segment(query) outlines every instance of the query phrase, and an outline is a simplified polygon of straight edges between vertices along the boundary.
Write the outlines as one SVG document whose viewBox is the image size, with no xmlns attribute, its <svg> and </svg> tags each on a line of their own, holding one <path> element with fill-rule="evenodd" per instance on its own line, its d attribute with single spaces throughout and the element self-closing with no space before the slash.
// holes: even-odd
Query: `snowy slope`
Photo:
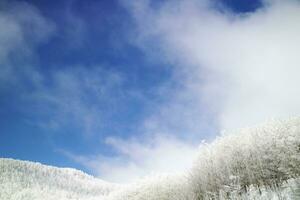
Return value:
<svg viewBox="0 0 300 200">
<path fill-rule="evenodd" d="M 279 199 L 300 200 L 300 118 L 295 118 L 283 121 L 273 121 L 254 128 L 248 128 L 232 133 L 222 135 L 210 144 L 201 144 L 198 158 L 188 174 L 151 176 L 130 185 L 122 186 L 105 182 L 74 169 L 62 169 L 25 161 L 21 161 L 10 159 L 0 159 L 0 200 L 36 200 L 40 199 L 47 200 L 125 200 L 189 200 L 212 199 Z"/>
<path fill-rule="evenodd" d="M 53 167 L 31 162 L 14 160 L 12 159 L 0 159 L 0 200 L 51 200 L 78 199 L 97 200 L 101 199 L 121 186 L 110 184 L 99 179 L 97 179 L 82 172 L 74 169 Z"/>
</svg>

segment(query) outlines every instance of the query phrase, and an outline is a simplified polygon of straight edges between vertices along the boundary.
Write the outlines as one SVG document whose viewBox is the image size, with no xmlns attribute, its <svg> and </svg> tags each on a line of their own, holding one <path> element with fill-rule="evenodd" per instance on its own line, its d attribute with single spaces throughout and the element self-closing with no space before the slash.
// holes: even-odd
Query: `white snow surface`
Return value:
<svg viewBox="0 0 300 200">
<path fill-rule="evenodd" d="M 200 145 L 198 158 L 188 173 L 178 174 L 150 176 L 130 185 L 121 185 L 109 183 L 74 169 L 53 167 L 31 162 L 4 158 L 0 158 L 0 200 L 126 200 L 190 200 L 213 199 L 260 199 L 287 200 L 300 199 L 300 117 L 281 121 L 272 121 L 257 127 L 244 129 L 232 133 L 224 134 L 209 144 L 204 143 Z"/>
<path fill-rule="evenodd" d="M 90 200 L 102 199 L 121 186 L 115 184 L 111 184 L 86 174 L 78 170 L 67 168 L 59 168 L 26 161 L 22 161 L 2 158 L 0 161 L 0 200 L 36 200 L 40 199 L 47 200 L 83 199 Z"/>
</svg>

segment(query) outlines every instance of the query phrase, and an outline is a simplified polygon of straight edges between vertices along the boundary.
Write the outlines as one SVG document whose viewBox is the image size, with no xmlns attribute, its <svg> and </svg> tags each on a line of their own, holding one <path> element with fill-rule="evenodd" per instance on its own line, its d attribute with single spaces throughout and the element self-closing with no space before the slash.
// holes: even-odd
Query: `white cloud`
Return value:
<svg viewBox="0 0 300 200">
<path fill-rule="evenodd" d="M 158 140 L 152 148 L 147 147 L 154 141 L 145 139 L 143 142 L 127 140 L 112 140 L 110 144 L 120 151 L 121 157 L 110 158 L 106 160 L 101 158 L 99 162 L 93 162 L 93 168 L 100 171 L 101 176 L 110 180 L 126 179 L 130 180 L 140 172 L 144 175 L 153 170 L 159 171 L 159 163 L 166 160 L 171 156 L 177 162 L 187 166 L 190 160 L 181 155 L 193 154 L 192 141 L 196 138 L 208 137 L 206 132 L 211 133 L 207 127 L 212 126 L 214 131 L 221 129 L 231 129 L 253 125 L 272 118 L 284 118 L 300 114 L 300 91 L 298 87 L 300 81 L 298 77 L 300 73 L 300 60 L 298 54 L 300 50 L 299 42 L 300 28 L 300 3 L 294 0 L 282 1 L 266 1 L 265 6 L 251 13 L 243 14 L 235 14 L 228 11 L 220 12 L 214 9 L 208 1 L 200 1 L 188 0 L 186 1 L 168 1 L 152 9 L 150 1 L 128 2 L 124 3 L 136 21 L 137 28 L 134 36 L 136 44 L 154 59 L 166 61 L 173 66 L 174 76 L 172 81 L 177 82 L 180 86 L 167 91 L 166 95 L 170 95 L 170 101 L 162 104 L 155 108 L 154 114 L 148 118 L 143 126 L 142 133 L 137 138 L 154 135 L 173 135 L 174 140 L 164 140 L 161 144 Z M 169 170 L 176 166 L 175 162 L 170 162 L 160 172 Z M 177 143 L 185 147 L 186 151 L 177 151 Z M 144 156 L 137 155 L 130 152 L 138 152 Z M 158 51 L 160 55 L 156 54 L 152 51 Z M 154 159 L 153 163 L 148 161 Z"/>
<path fill-rule="evenodd" d="M 173 137 L 160 135 L 157 135 L 150 138 L 146 138 L 142 141 L 139 141 L 135 138 L 124 140 L 116 138 L 107 138 L 106 143 L 116 150 L 119 156 L 105 156 L 101 155 L 93 156 L 79 156 L 63 151 L 64 154 L 74 160 L 80 163 L 91 170 L 100 177 L 107 181 L 123 183 L 135 181 L 140 178 L 153 174 L 157 174 L 174 173 L 186 171 L 191 165 L 195 157 L 197 147 L 183 142 Z"/>
<path fill-rule="evenodd" d="M 155 39 L 162 42 L 160 47 L 176 66 L 175 71 L 183 75 L 183 83 L 186 87 L 185 93 L 206 100 L 207 106 L 212 107 L 217 107 L 219 114 L 217 115 L 221 128 L 235 128 L 254 124 L 272 117 L 277 118 L 300 114 L 299 103 L 300 93 L 296 86 L 300 83 L 298 78 L 300 61 L 298 54 L 299 50 L 300 16 L 300 5 L 298 1 L 271 1 L 264 7 L 254 12 L 243 15 L 239 15 L 227 12 L 221 13 L 213 9 L 208 3 L 190 0 L 181 2 L 168 2 L 158 10 L 151 9 L 145 0 L 141 9 L 132 9 L 137 21 L 139 34 L 142 42 L 146 42 Z M 197 108 L 203 104 L 195 102 L 193 107 Z M 142 20 L 148 17 L 147 21 Z"/>
</svg>

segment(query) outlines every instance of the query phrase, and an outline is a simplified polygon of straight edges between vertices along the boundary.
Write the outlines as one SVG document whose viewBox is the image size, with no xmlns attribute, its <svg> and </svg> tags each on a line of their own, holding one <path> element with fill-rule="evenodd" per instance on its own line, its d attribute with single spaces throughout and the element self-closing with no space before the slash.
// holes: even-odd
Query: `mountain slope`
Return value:
<svg viewBox="0 0 300 200">
<path fill-rule="evenodd" d="M 0 161 L 0 200 L 32 200 L 43 199 L 48 200 L 61 199 L 59 200 L 68 199 L 87 199 L 91 200 L 96 199 L 101 199 L 120 187 L 120 186 L 108 183 L 88 175 L 78 170 L 66 168 L 60 168 L 42 165 L 42 164 L 25 161 L 21 161 L 10 159 L 1 158 Z"/>
<path fill-rule="evenodd" d="M 94 200 L 187 200 L 226 199 L 263 200 L 267 199 L 278 200 L 294 200 L 300 199 L 300 117 L 287 120 L 270 122 L 257 127 L 245 129 L 218 137 L 215 141 L 209 144 L 204 143 L 200 145 L 198 158 L 188 174 L 154 176 L 143 179 L 133 184 L 127 185 L 122 185 L 111 184 L 74 169 L 52 167 L 30 162 L 0 158 L 0 200 Z"/>
</svg>

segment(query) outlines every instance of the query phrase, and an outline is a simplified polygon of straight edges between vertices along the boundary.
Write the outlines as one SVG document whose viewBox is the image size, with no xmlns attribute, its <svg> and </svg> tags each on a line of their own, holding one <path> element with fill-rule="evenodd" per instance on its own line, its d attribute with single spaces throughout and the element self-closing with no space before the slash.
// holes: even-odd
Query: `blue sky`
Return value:
<svg viewBox="0 0 300 200">
<path fill-rule="evenodd" d="M 30 43 L 24 45 L 35 55 L 25 56 L 15 63 L 16 68 L 20 65 L 33 65 L 35 73 L 39 73 L 43 80 L 42 86 L 37 86 L 32 81 L 30 75 L 19 72 L 20 86 L 8 85 L 4 82 L 1 92 L 1 156 L 39 161 L 49 164 L 82 168 L 57 151 L 59 149 L 66 149 L 76 153 L 104 152 L 108 154 L 112 152 L 101 144 L 101 139 L 111 134 L 126 137 L 131 133 L 147 113 L 145 98 L 158 102 L 161 98 L 150 91 L 170 76 L 167 68 L 158 62 L 149 62 L 143 52 L 128 41 L 129 28 L 132 24 L 129 14 L 117 1 L 91 1 L 83 3 L 79 1 L 62 1 L 58 2 L 46 1 L 17 1 L 12 3 L 8 1 L 3 9 L 8 9 L 15 6 L 23 6 L 38 13 L 38 17 L 48 21 L 43 22 L 52 29 L 45 39 L 32 47 Z M 83 121 L 84 116 L 73 116 L 73 111 L 62 111 L 59 104 L 35 96 L 46 95 L 44 93 L 53 93 L 48 96 L 56 98 L 63 104 L 71 103 L 78 104 L 85 112 L 92 113 L 91 131 Z M 65 74 L 75 81 L 73 83 L 81 86 L 65 86 L 65 89 L 55 85 L 57 73 Z M 79 77 L 83 75 L 88 81 L 92 75 L 95 82 L 94 89 L 87 85 L 81 87 L 84 77 Z M 70 91 L 70 99 L 65 98 L 60 93 Z M 23 52 L 11 52 L 12 59 Z M 94 95 L 98 90 L 107 90 L 114 90 Z M 42 32 L 43 27 L 32 27 Z M 30 29 L 26 23 L 22 29 Z M 135 97 L 135 92 L 144 97 Z M 70 90 L 83 90 L 77 93 Z M 55 128 L 51 128 L 51 123 L 55 124 Z"/>
<path fill-rule="evenodd" d="M 57 166 L 74 167 L 111 181 L 126 181 L 153 172 L 159 171 L 177 170 L 173 162 L 182 158 L 182 165 L 179 164 L 178 169 L 186 168 L 193 156 L 187 158 L 183 155 L 193 152 L 201 140 L 211 140 L 222 130 L 251 125 L 273 117 L 286 117 L 298 114 L 298 92 L 292 89 L 286 90 L 286 94 L 296 98 L 293 102 L 282 95 L 282 86 L 291 88 L 292 81 L 280 82 L 285 80 L 282 76 L 296 81 L 297 77 L 289 76 L 295 73 L 298 61 L 296 56 L 277 54 L 276 48 L 287 48 L 292 52 L 297 52 L 288 37 L 299 30 L 297 25 L 291 23 L 281 35 L 272 34 L 289 21 L 298 17 L 295 10 L 299 4 L 295 1 L 290 0 L 285 3 L 281 1 L 226 0 L 200 1 L 188 0 L 177 4 L 170 1 L 143 1 L 132 3 L 120 0 L 106 1 L 89 0 L 85 1 L 68 0 L 64 1 L 3 1 L 0 6 L 0 71 L 0 156 L 35 161 Z M 290 68 L 270 71 L 271 62 L 275 55 L 279 64 L 289 63 Z M 277 100 L 265 106 L 265 102 L 280 96 Z M 280 19 L 283 15 L 284 19 L 275 23 L 271 17 Z M 280 86 L 273 90 L 269 83 Z M 253 107 L 261 110 L 258 115 Z M 282 8 L 282 14 L 276 12 Z M 262 80 L 258 74 L 264 74 Z M 151 159 L 156 161 L 151 164 Z"/>
</svg>

